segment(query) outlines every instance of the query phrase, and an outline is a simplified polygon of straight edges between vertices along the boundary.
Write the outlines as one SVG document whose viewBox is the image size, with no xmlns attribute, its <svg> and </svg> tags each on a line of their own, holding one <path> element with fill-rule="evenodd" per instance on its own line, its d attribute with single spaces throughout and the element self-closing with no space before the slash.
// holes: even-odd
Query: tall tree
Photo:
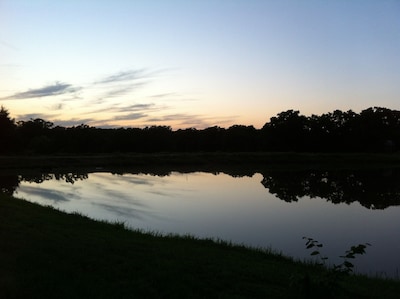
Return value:
<svg viewBox="0 0 400 299">
<path fill-rule="evenodd" d="M 12 151 L 14 147 L 15 135 L 15 120 L 11 118 L 9 112 L 5 107 L 1 106 L 0 111 L 0 153 L 8 153 Z"/>
<path fill-rule="evenodd" d="M 269 123 L 266 123 L 262 129 L 265 139 L 266 145 L 268 150 L 289 151 L 299 151 L 304 150 L 307 142 L 307 138 L 309 134 L 309 127 L 307 118 L 304 116 L 299 114 L 299 111 L 288 110 L 278 114 L 276 117 L 272 117 Z"/>
</svg>

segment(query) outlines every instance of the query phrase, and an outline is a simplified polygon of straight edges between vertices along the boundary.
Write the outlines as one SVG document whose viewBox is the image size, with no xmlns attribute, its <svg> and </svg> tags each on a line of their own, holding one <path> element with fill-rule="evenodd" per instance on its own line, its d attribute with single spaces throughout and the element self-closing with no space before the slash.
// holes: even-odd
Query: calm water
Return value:
<svg viewBox="0 0 400 299">
<path fill-rule="evenodd" d="M 13 187 L 3 188 L 13 192 L 15 196 L 46 205 L 50 205 L 68 212 L 77 211 L 93 218 L 114 221 L 124 221 L 129 227 L 166 233 L 191 234 L 200 237 L 212 237 L 258 247 L 270 247 L 290 256 L 302 259 L 310 256 L 305 249 L 303 236 L 313 237 L 324 244 L 324 252 L 331 262 L 338 262 L 337 256 L 341 255 L 352 245 L 368 242 L 372 244 L 366 255 L 358 257 L 355 262 L 358 272 L 398 278 L 400 269 L 400 176 L 396 170 L 382 170 L 373 172 L 327 172 L 319 171 L 256 173 L 245 176 L 235 176 L 222 173 L 215 174 L 202 172 L 179 173 L 173 172 L 163 176 L 139 173 L 135 174 L 115 174 L 104 172 L 73 174 L 63 174 L 19 175 Z M 13 178 L 3 176 L 2 180 L 12 185 Z"/>
</svg>

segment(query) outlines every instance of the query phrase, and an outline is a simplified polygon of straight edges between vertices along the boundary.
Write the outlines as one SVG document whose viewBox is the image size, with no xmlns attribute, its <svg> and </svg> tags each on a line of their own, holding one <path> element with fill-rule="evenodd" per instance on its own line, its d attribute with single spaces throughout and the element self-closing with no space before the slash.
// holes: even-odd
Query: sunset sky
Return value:
<svg viewBox="0 0 400 299">
<path fill-rule="evenodd" d="M 299 110 L 303 115 L 320 114 L 338 109 L 358 112 L 369 107 L 377 106 L 400 110 L 400 1 L 372 0 L 275 0 L 221 0 L 183 1 L 121 0 L 106 1 L 76 0 L 63 1 L 45 0 L 0 0 L 0 104 L 7 108 L 16 120 L 41 118 L 63 126 L 86 124 L 98 127 L 141 127 L 155 125 L 170 125 L 173 129 L 194 127 L 199 128 L 214 126 L 228 127 L 234 124 L 253 125 L 260 129 L 272 116 L 289 109 Z"/>
</svg>

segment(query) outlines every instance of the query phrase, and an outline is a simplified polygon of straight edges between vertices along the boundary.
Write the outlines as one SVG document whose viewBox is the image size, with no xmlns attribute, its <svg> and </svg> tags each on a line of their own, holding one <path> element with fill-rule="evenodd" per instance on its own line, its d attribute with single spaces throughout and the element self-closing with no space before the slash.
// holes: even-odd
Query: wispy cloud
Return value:
<svg viewBox="0 0 400 299">
<path fill-rule="evenodd" d="M 164 115 L 159 117 L 155 117 L 147 119 L 148 122 L 155 123 L 165 123 L 172 122 L 181 126 L 188 127 L 204 128 L 212 126 L 216 124 L 220 125 L 226 123 L 231 123 L 236 117 L 222 118 L 212 118 L 202 115 L 179 113 L 177 114 L 172 114 Z"/>
<path fill-rule="evenodd" d="M 178 94 L 173 92 L 169 92 L 171 93 L 166 93 L 158 94 L 150 96 L 152 98 L 162 98 L 174 96 L 174 97 L 178 96 Z"/>
<path fill-rule="evenodd" d="M 20 64 L 11 63 L 7 63 L 5 64 L 0 64 L 0 67 L 5 68 L 18 68 L 23 66 Z"/>
<path fill-rule="evenodd" d="M 130 113 L 128 114 L 115 116 L 114 119 L 117 120 L 135 120 L 147 117 L 147 114 L 141 113 Z"/>
<path fill-rule="evenodd" d="M 63 83 L 59 82 L 54 83 L 56 84 L 48 85 L 46 86 L 41 88 L 35 89 L 31 89 L 27 91 L 23 92 L 16 93 L 10 96 L 1 99 L 4 100 L 17 100 L 22 99 L 39 98 L 53 96 L 71 93 L 76 91 L 80 89 L 75 87 L 74 87 L 70 84 Z"/>
<path fill-rule="evenodd" d="M 120 86 L 116 88 L 114 88 L 106 92 L 102 95 L 102 98 L 118 97 L 124 95 L 125 95 L 133 91 L 133 90 L 143 86 L 149 83 L 150 82 L 144 81 L 140 82 L 131 83 L 127 85 Z"/>
<path fill-rule="evenodd" d="M 169 121 L 186 120 L 192 118 L 196 118 L 200 117 L 198 115 L 180 114 L 168 114 L 170 115 L 165 115 L 148 119 L 148 121 L 152 122 Z"/>
<path fill-rule="evenodd" d="M 16 46 L 10 43 L 3 41 L 5 40 L 0 40 L 0 45 L 2 45 L 2 46 L 12 50 L 17 51 L 19 50 Z"/>
<path fill-rule="evenodd" d="M 125 107 L 117 109 L 120 111 L 134 111 L 145 110 L 154 109 L 155 104 L 153 103 L 149 103 L 147 104 L 135 104 Z"/>
<path fill-rule="evenodd" d="M 91 118 L 72 118 L 74 119 L 60 120 L 54 120 L 54 124 L 57 126 L 65 127 L 69 127 L 78 126 L 82 124 L 92 124 L 98 121 L 98 120 Z"/>
<path fill-rule="evenodd" d="M 103 78 L 99 80 L 94 82 L 94 84 L 104 84 L 120 82 L 124 82 L 141 79 L 148 77 L 148 75 L 145 69 L 140 69 L 136 70 L 122 71 L 112 75 Z"/>
<path fill-rule="evenodd" d="M 64 108 L 64 104 L 62 103 L 59 103 L 55 104 L 48 108 L 51 110 L 62 110 Z"/>
<path fill-rule="evenodd" d="M 168 92 L 170 93 L 166 93 L 151 95 L 147 97 L 154 100 L 156 100 L 172 102 L 191 102 L 198 101 L 198 99 L 193 97 L 188 97 L 187 95 L 183 95 L 175 92 Z"/>
<path fill-rule="evenodd" d="M 32 119 L 43 119 L 47 121 L 47 120 L 52 119 L 58 115 L 51 114 L 39 113 L 30 113 L 28 114 L 23 114 L 17 115 L 17 119 L 20 120 L 24 120 L 24 121 Z"/>
<path fill-rule="evenodd" d="M 33 113 L 29 114 L 19 115 L 17 119 L 24 120 L 35 119 L 39 118 L 47 120 L 51 119 L 55 126 L 70 127 L 85 124 L 92 126 L 104 128 L 113 128 L 120 127 L 117 122 L 122 121 L 133 124 L 137 127 L 143 127 L 155 124 L 156 125 L 165 125 L 169 123 L 185 128 L 194 127 L 198 128 L 198 129 L 210 127 L 216 125 L 222 125 L 225 123 L 232 123 L 236 117 L 228 117 L 213 118 L 203 115 L 179 113 L 163 115 L 151 118 L 149 112 L 145 109 L 150 109 L 151 105 L 140 104 L 130 106 L 132 110 L 129 110 L 128 107 L 123 107 L 117 108 L 110 112 L 117 113 L 109 118 L 99 120 L 99 119 L 89 117 L 87 118 L 74 118 L 62 120 L 56 118 L 60 115 L 54 114 Z M 124 112 L 126 114 L 117 114 Z M 138 109 L 136 113 L 134 109 Z M 130 111 L 132 113 L 126 113 Z"/>
<path fill-rule="evenodd" d="M 93 118 L 74 118 L 62 120 L 58 119 L 58 118 L 62 114 L 53 114 L 35 113 L 31 113 L 29 114 L 22 114 L 17 116 L 17 119 L 20 120 L 27 121 L 31 119 L 44 119 L 44 120 L 53 122 L 55 127 L 56 126 L 68 127 L 77 126 L 83 124 L 88 124 L 93 123 L 99 121 Z"/>
<path fill-rule="evenodd" d="M 142 104 L 138 103 L 140 104 L 134 104 L 126 106 L 110 106 L 100 109 L 98 109 L 88 113 L 88 114 L 108 112 L 113 113 L 121 113 L 126 112 L 124 113 L 131 112 L 144 111 L 157 110 L 154 103 Z"/>
<path fill-rule="evenodd" d="M 135 89 L 147 84 L 151 84 L 155 76 L 162 71 L 144 69 L 134 69 L 118 72 L 86 84 L 82 84 L 78 87 L 74 85 L 60 81 L 56 81 L 43 87 L 15 93 L 5 98 L 0 98 L 1 101 L 5 99 L 12 100 L 40 98 L 45 97 L 51 101 L 43 100 L 44 106 L 38 107 L 40 113 L 33 113 L 17 115 L 17 119 L 26 120 L 39 118 L 51 121 L 57 126 L 70 127 L 82 124 L 104 128 L 113 128 L 123 126 L 145 127 L 150 125 L 170 125 L 174 127 L 186 128 L 190 127 L 203 128 L 232 122 L 237 117 L 211 117 L 207 115 L 192 113 L 185 111 L 176 112 L 174 102 L 187 101 L 191 100 L 185 95 L 171 90 L 161 91 L 157 93 L 150 89 L 141 94 L 137 94 L 137 100 L 133 95 Z"/>
<path fill-rule="evenodd" d="M 97 89 L 100 88 L 105 90 L 100 97 L 102 102 L 105 99 L 124 96 L 125 95 L 130 94 L 137 89 L 142 87 L 150 83 L 150 78 L 153 74 L 146 69 L 132 69 L 134 70 L 123 71 L 104 77 L 92 83 L 92 86 Z"/>
</svg>

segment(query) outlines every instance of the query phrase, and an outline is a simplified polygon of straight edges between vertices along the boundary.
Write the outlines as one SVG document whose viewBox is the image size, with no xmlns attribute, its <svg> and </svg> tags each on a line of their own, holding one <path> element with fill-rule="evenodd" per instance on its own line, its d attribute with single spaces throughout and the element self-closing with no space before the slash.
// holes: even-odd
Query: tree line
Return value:
<svg viewBox="0 0 400 299">
<path fill-rule="evenodd" d="M 289 110 L 279 113 L 270 119 L 261 129 L 257 129 L 253 126 L 235 125 L 228 128 L 223 128 L 216 126 L 200 129 L 192 128 L 173 130 L 168 126 L 153 126 L 142 128 L 98 128 L 89 126 L 85 124 L 69 127 L 56 126 L 51 122 L 38 118 L 25 121 L 16 121 L 10 117 L 10 112 L 6 108 L 0 107 L 0 154 L 53 154 L 72 153 L 159 152 L 210 152 L 215 151 L 238 152 L 264 151 L 289 152 L 392 152 L 400 150 L 400 111 L 379 107 L 372 107 L 356 113 L 351 110 L 345 112 L 338 110 L 320 115 L 305 116 L 296 110 Z"/>
</svg>

